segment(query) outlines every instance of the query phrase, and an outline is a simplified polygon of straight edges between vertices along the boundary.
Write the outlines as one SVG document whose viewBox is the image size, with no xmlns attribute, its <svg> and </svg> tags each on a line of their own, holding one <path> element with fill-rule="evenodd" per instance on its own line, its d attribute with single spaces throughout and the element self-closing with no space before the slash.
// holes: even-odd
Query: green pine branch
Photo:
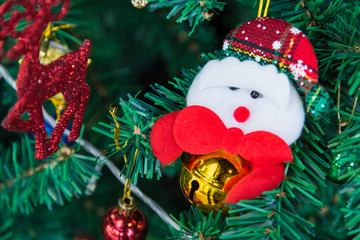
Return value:
<svg viewBox="0 0 360 240">
<path fill-rule="evenodd" d="M 205 20 L 211 20 L 203 14 L 210 13 L 214 13 L 218 14 L 218 11 L 222 11 L 225 5 L 225 2 L 221 2 L 216 0 L 203 0 L 205 1 L 194 0 L 147 0 L 150 4 L 150 9 L 154 11 L 159 8 L 168 7 L 173 9 L 168 13 L 167 18 L 175 17 L 176 16 L 178 17 L 176 22 L 180 23 L 184 21 L 188 21 L 192 29 L 189 35 L 191 35 L 197 26 Z"/>
<path fill-rule="evenodd" d="M 230 212 L 230 216 L 226 218 L 227 227 L 220 234 L 222 239 L 310 239 L 316 235 L 315 224 L 307 220 L 305 212 L 300 210 L 297 206 L 303 206 L 313 213 L 323 208 L 327 202 L 323 194 L 328 192 L 318 189 L 326 189 L 329 183 L 326 177 L 335 155 L 341 154 L 342 161 L 348 163 L 341 166 L 347 169 L 352 164 L 352 171 L 347 171 L 343 178 L 353 176 L 358 173 L 358 167 L 354 168 L 359 141 L 358 132 L 358 116 L 350 114 L 355 99 L 359 94 L 357 90 L 359 82 L 356 77 L 359 70 L 357 46 L 358 42 L 358 30 L 354 29 L 357 24 L 358 9 L 344 8 L 345 1 L 332 1 L 330 8 L 329 1 L 315 1 L 273 1 L 270 6 L 270 16 L 277 16 L 304 30 L 313 43 L 319 61 L 320 75 L 320 82 L 332 94 L 333 106 L 323 118 L 319 120 L 308 118 L 301 138 L 292 146 L 294 159 L 292 163 L 287 165 L 286 180 L 280 185 L 279 189 L 265 193 L 259 198 L 238 203 Z M 143 96 L 153 103 L 149 104 L 137 98 L 133 98 L 128 102 L 132 102 L 147 115 L 152 117 L 151 123 L 158 117 L 166 113 L 181 109 L 185 106 L 185 98 L 187 90 L 197 73 L 193 70 L 183 70 L 183 79 L 175 78 L 171 83 L 173 90 L 157 84 L 152 87 L 155 93 L 147 93 Z M 349 204 L 341 211 L 349 213 L 344 217 L 351 220 L 347 223 L 350 235 L 356 234 L 360 231 L 357 223 L 360 216 L 356 214 L 358 199 L 357 191 L 352 191 Z M 338 125 L 337 112 L 341 113 L 344 120 L 354 119 L 352 123 L 340 135 L 337 131 Z M 344 82 L 345 87 L 341 90 L 341 111 L 336 108 L 337 97 L 336 90 L 341 78 Z M 194 216 L 189 216 L 192 222 L 191 226 L 198 226 L 206 216 L 198 219 Z M 199 238 L 199 232 L 188 228 L 184 225 L 184 229 L 191 232 L 193 238 Z M 205 60 L 216 59 L 218 54 L 203 55 Z M 339 233 L 344 231 L 338 223 Z M 325 222 L 318 222 L 317 229 Z M 180 217 L 180 222 L 187 222 Z"/>
<path fill-rule="evenodd" d="M 94 170 L 97 163 L 96 158 L 80 154 L 80 144 L 74 144 L 71 148 L 62 143 L 61 144 L 58 152 L 44 160 L 40 161 L 36 160 L 34 152 L 35 146 L 34 136 L 30 134 L 17 134 L 19 136 L 7 145 L 0 144 L 0 208 L 3 210 L 1 214 L 1 219 L 7 219 L 19 214 L 30 214 L 34 212 L 36 207 L 44 205 L 51 209 L 54 204 L 59 205 L 64 205 L 66 201 L 71 201 L 74 197 L 77 198 L 85 194 L 86 186 L 91 177 L 100 175 Z M 64 45 L 81 42 L 79 40 L 62 29 L 52 33 L 56 39 L 62 39 Z M 16 92 L 7 87 L 1 102 L 3 107 L 11 107 L 16 100 Z M 16 75 L 18 64 L 11 62 L 4 62 L 14 76 Z M 44 105 L 52 115 L 54 112 L 54 108 L 45 101 Z M 23 28 L 29 23 L 25 21 L 18 25 Z M 54 22 L 53 25 L 57 26 L 63 22 Z M 11 46 L 11 39 L 6 43 Z"/>
<path fill-rule="evenodd" d="M 62 205 L 67 201 L 71 201 L 75 197 L 77 198 L 85 194 L 87 183 L 93 175 L 99 175 L 94 169 L 97 161 L 96 158 L 76 153 L 79 149 L 77 146 L 71 148 L 61 145 L 60 149 L 57 153 L 45 160 L 39 161 L 35 159 L 34 150 L 34 140 L 30 139 L 29 135 L 23 134 L 21 138 L 20 142 L 13 142 L 10 148 L 0 145 L 0 206 L 3 218 L 8 217 L 14 214 L 29 214 L 34 212 L 36 206 L 45 205 L 51 210 L 53 204 Z"/>
<path fill-rule="evenodd" d="M 351 114 L 355 100 L 359 95 L 360 78 L 359 37 L 358 21 L 359 9 L 352 1 L 333 0 L 303 1 L 271 1 L 269 16 L 285 19 L 305 32 L 314 46 L 319 62 L 320 83 L 325 86 L 332 96 L 332 107 L 323 119 L 317 121 L 307 118 L 302 137 L 292 146 L 294 158 L 293 164 L 287 164 L 286 179 L 277 190 L 267 192 L 260 198 L 247 201 L 242 201 L 232 208 L 230 216 L 226 218 L 226 227 L 222 216 L 204 214 L 193 208 L 189 214 L 180 215 L 179 222 L 188 233 L 174 232 L 172 238 L 191 238 L 195 239 L 219 237 L 225 239 L 309 239 L 318 237 L 316 230 L 321 229 L 330 238 L 335 236 L 342 237 L 346 234 L 353 239 L 360 239 L 359 212 L 359 150 L 359 109 L 356 105 L 355 114 Z M 89 165 L 95 164 L 96 160 L 75 153 L 71 159 L 58 161 L 52 166 L 54 158 L 41 163 L 34 159 L 28 145 L 31 141 L 27 135 L 22 135 L 20 142 L 15 143 L 9 148 L 0 148 L 4 167 L 0 171 L 0 181 L 7 190 L 0 191 L 2 208 L 23 213 L 32 211 L 37 201 L 47 205 L 62 204 L 73 196 L 79 196 L 78 190 L 84 188 L 84 183 L 89 176 L 87 170 L 92 169 Z M 123 172 L 136 183 L 139 176 L 150 178 L 161 177 L 160 164 L 152 154 L 149 142 L 149 136 L 153 122 L 162 115 L 185 107 L 185 98 L 188 88 L 198 71 L 194 70 L 182 70 L 183 78 L 173 78 L 170 89 L 157 83 L 152 86 L 153 92 L 143 95 L 131 96 L 126 100 L 121 99 L 119 105 L 121 109 L 117 119 L 121 126 L 119 138 L 121 149 L 115 150 L 115 144 L 110 145 L 112 154 L 126 155 L 128 160 L 123 166 Z M 198 1 L 149 1 L 153 9 L 164 7 L 173 8 L 168 16 L 179 16 L 178 22 L 188 20 L 194 29 L 204 20 L 202 12 L 222 10 L 223 3 L 207 1 L 202 8 Z M 341 167 L 339 180 L 347 180 L 343 185 L 333 184 L 327 178 L 328 171 L 335 162 Z M 114 140 L 113 129 L 115 125 L 111 119 L 106 123 L 101 123 L 93 129 Z M 15 230 L 9 235 L 6 230 L 15 226 L 10 220 L 0 227 L 0 236 L 5 239 L 14 238 Z M 351 123 L 342 128 L 342 133 L 338 133 L 338 112 L 344 122 L 352 119 Z M 322 212 L 328 206 L 334 210 L 332 219 L 325 218 Z M 72 36 L 59 31 L 61 41 L 70 44 Z M 341 81 L 340 108 L 337 108 L 337 91 Z M 16 199 L 23 200 L 31 205 L 26 206 L 14 201 Z M 203 56 L 206 60 L 216 59 L 218 55 Z M 140 151 L 136 163 L 133 164 L 136 150 Z M 334 205 L 330 200 L 338 195 L 341 195 Z M 40 169 L 32 175 L 28 175 L 32 169 Z M 317 218 L 315 226 L 309 215 Z M 31 186 L 32 182 L 39 183 Z"/>
<path fill-rule="evenodd" d="M 109 145 L 108 157 L 119 153 L 123 159 L 125 155 L 129 162 L 123 164 L 122 172 L 136 184 L 138 180 L 138 176 L 145 176 L 149 179 L 153 178 L 155 173 L 158 180 L 162 175 L 159 162 L 154 156 L 149 142 L 152 126 L 159 117 L 167 113 L 183 109 L 187 105 L 185 100 L 187 91 L 198 71 L 191 69 L 187 70 L 183 68 L 182 73 L 182 78 L 175 77 L 172 81 L 169 82 L 173 89 L 169 89 L 159 84 L 150 85 L 154 92 L 148 92 L 141 96 L 139 92 L 134 98 L 130 94 L 127 101 L 120 99 L 119 105 L 121 109 L 120 117 L 116 118 L 120 125 L 120 131 L 119 138 L 117 139 L 120 149 L 116 149 L 114 130 L 115 125 L 114 120 L 109 117 L 110 123 L 99 122 L 99 124 L 93 127 L 93 130 L 113 140 L 113 143 Z M 203 56 L 204 60 L 208 61 L 219 57 L 220 51 L 214 54 L 210 53 Z M 134 157 L 137 148 L 139 153 L 134 166 Z M 135 132 L 136 128 L 141 132 Z"/>
<path fill-rule="evenodd" d="M 340 188 L 340 194 L 344 194 L 348 195 L 348 199 L 346 204 L 341 210 L 344 216 L 345 220 L 345 224 L 348 230 L 347 232 L 347 236 L 355 240 L 360 240 L 360 204 L 359 206 L 360 200 L 360 178 L 358 173 L 355 173 L 349 181 L 349 183 Z"/>
<path fill-rule="evenodd" d="M 294 163 L 290 168 L 288 178 L 281 186 L 282 191 L 277 190 L 269 193 L 265 196 L 263 200 L 251 200 L 246 204 L 240 203 L 241 208 L 236 209 L 232 211 L 232 216 L 227 219 L 227 223 L 231 228 L 221 234 L 221 239 L 236 239 L 240 236 L 245 239 L 249 238 L 269 236 L 281 239 L 282 236 L 288 236 L 297 239 L 303 238 L 308 239 L 307 235 L 298 229 L 305 229 L 305 233 L 314 235 L 313 225 L 304 219 L 296 209 L 297 203 L 307 203 L 319 208 L 323 206 L 322 202 L 315 196 L 316 189 L 314 181 L 320 185 L 325 186 L 324 180 L 326 174 L 325 169 L 330 166 L 318 156 L 322 154 L 327 154 L 326 149 L 326 143 L 319 136 L 324 135 L 324 131 L 318 122 L 313 120 L 309 122 L 305 129 L 308 134 L 299 141 L 294 148 Z M 150 122 L 147 126 L 151 125 L 157 117 L 169 112 L 181 109 L 185 106 L 185 97 L 187 90 L 198 71 L 190 70 L 183 70 L 183 79 L 175 78 L 170 83 L 174 90 L 168 89 L 163 86 L 159 85 L 152 86 L 154 93 L 146 93 L 144 96 L 154 104 L 152 106 L 137 98 L 131 98 L 126 106 L 120 103 L 125 113 L 135 106 Z M 120 135 L 128 136 L 132 134 L 133 122 L 130 122 L 125 119 L 136 119 L 137 112 L 133 111 L 130 115 L 119 118 L 122 132 Z M 220 53 L 203 55 L 205 60 L 217 59 Z M 108 125 L 108 132 L 101 132 L 105 135 L 113 139 L 112 129 L 113 125 Z M 241 219 L 246 219 L 248 215 L 252 216 L 251 221 Z M 128 137 L 122 139 L 122 143 L 129 141 Z M 304 146 L 313 146 L 310 148 L 304 148 Z M 193 237 L 197 236 L 195 230 Z M 265 215 L 272 219 L 264 218 Z M 147 150 L 151 153 L 151 147 Z M 137 148 L 135 144 L 132 149 Z M 101 126 L 106 126 L 102 122 Z M 144 138 L 148 142 L 148 137 Z M 240 211 L 242 216 L 238 216 Z M 94 129 L 100 132 L 98 128 Z M 281 197 L 283 193 L 285 197 Z M 292 224 L 288 224 L 289 220 Z"/>
<path fill-rule="evenodd" d="M 108 146 L 114 150 L 110 150 L 109 157 L 115 154 L 120 154 L 124 160 L 123 171 L 127 178 L 131 179 L 134 184 L 137 184 L 139 175 L 143 177 L 145 174 L 146 178 L 152 179 L 155 173 L 159 179 L 161 177 L 160 164 L 158 160 L 152 155 L 150 144 L 148 140 L 150 137 L 150 131 L 155 119 L 151 108 L 147 111 L 145 111 L 146 103 L 144 108 L 141 101 L 135 101 L 133 97 L 129 96 L 130 100 L 126 101 L 121 99 L 120 104 L 122 116 L 121 118 L 116 118 L 120 125 L 120 133 L 117 140 L 118 142 L 118 150 L 116 147 L 114 137 L 114 130 L 115 124 L 113 120 L 112 123 L 100 122 L 98 126 L 94 126 L 93 130 L 98 132 L 114 140 L 114 143 Z"/>
<path fill-rule="evenodd" d="M 205 214 L 201 211 L 195 207 L 191 206 L 191 209 L 188 211 L 180 213 L 179 220 L 172 215 L 170 215 L 181 227 L 181 231 L 176 231 L 171 229 L 172 233 L 172 237 L 167 237 L 164 239 L 197 239 L 201 240 L 206 239 L 218 239 L 221 232 L 223 232 L 226 226 L 224 220 L 225 220 L 223 216 L 221 216 L 221 210 L 217 213 L 210 212 L 210 214 Z"/>
<path fill-rule="evenodd" d="M 30 215 L 26 215 L 16 214 L 5 219 L 1 219 L 0 234 L 0 240 L 9 240 L 22 239 L 33 240 L 64 239 L 89 238 L 95 238 L 95 236 L 99 236 L 100 232 L 99 223 L 93 219 L 96 218 L 96 213 L 89 211 L 86 207 L 86 202 L 94 201 L 94 199 L 82 201 L 75 201 L 68 203 L 66 207 L 60 206 L 56 206 L 50 211 L 45 207 L 38 207 L 35 212 Z M 93 230 L 91 235 L 89 232 L 91 228 Z M 73 227 L 75 226 L 82 226 L 79 228 Z"/>
<path fill-rule="evenodd" d="M 310 236 L 315 236 L 314 224 L 305 219 L 298 207 L 300 205 L 307 205 L 311 207 L 313 212 L 315 212 L 325 205 L 317 196 L 317 186 L 321 186 L 326 187 L 326 169 L 330 165 L 319 156 L 327 154 L 326 147 L 319 137 L 324 134 L 319 122 L 310 119 L 306 125 L 302 136 L 292 147 L 294 159 L 286 168 L 286 178 L 281 184 L 279 189 L 264 193 L 262 197 L 254 200 L 240 201 L 232 211 L 230 211 L 231 215 L 227 218 L 227 222 L 232 228 L 221 235 L 221 239 L 311 239 Z"/>
</svg>

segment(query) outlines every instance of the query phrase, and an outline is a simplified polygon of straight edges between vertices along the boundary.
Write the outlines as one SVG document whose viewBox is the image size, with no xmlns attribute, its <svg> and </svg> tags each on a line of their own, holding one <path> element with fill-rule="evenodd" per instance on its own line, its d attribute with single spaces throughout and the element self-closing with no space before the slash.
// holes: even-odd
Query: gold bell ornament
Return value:
<svg viewBox="0 0 360 240">
<path fill-rule="evenodd" d="M 180 173 L 180 186 L 185 196 L 191 204 L 206 212 L 215 211 L 222 211 L 223 214 L 227 214 L 229 207 L 224 204 L 227 194 L 236 183 L 250 172 L 250 164 L 238 155 L 233 155 L 227 154 L 224 150 L 220 150 L 213 153 L 202 155 L 195 155 L 187 153 L 183 153 L 181 156 L 182 165 Z"/>
<path fill-rule="evenodd" d="M 147 4 L 148 3 L 147 0 L 132 0 L 131 2 L 134 7 L 139 9 L 144 8 Z"/>
</svg>

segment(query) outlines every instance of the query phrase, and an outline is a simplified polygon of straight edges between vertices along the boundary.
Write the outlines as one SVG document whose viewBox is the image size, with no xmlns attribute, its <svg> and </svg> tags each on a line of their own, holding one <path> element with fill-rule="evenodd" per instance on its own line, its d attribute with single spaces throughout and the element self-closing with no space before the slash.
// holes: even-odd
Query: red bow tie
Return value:
<svg viewBox="0 0 360 240">
<path fill-rule="evenodd" d="M 180 111 L 173 112 L 162 117 L 155 123 L 151 135 L 151 146 L 155 156 L 163 163 L 168 163 L 177 159 L 183 151 L 197 155 L 211 153 L 223 148 L 227 153 L 241 156 L 252 163 L 263 165 L 276 164 L 292 160 L 292 155 L 289 146 L 279 137 L 271 133 L 264 131 L 258 131 L 243 135 L 242 129 L 236 128 L 227 128 L 218 116 L 214 112 L 207 108 L 200 106 L 189 106 Z"/>
</svg>

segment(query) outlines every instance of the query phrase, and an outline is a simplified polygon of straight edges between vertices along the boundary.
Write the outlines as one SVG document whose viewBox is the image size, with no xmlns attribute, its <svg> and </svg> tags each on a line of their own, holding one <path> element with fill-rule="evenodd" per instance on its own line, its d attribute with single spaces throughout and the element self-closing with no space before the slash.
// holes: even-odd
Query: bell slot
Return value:
<svg viewBox="0 0 360 240">
<path fill-rule="evenodd" d="M 192 179 L 191 186 L 189 197 L 190 201 L 194 202 L 193 201 L 194 195 L 197 190 L 199 189 L 199 185 L 198 181 L 194 179 L 193 181 Z"/>
</svg>

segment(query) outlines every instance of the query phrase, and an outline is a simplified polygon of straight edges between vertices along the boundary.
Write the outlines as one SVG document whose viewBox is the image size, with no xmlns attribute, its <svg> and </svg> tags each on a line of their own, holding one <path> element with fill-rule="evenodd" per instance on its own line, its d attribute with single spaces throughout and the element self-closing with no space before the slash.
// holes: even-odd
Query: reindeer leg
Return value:
<svg viewBox="0 0 360 240">
<path fill-rule="evenodd" d="M 51 154 L 48 147 L 48 139 L 46 133 L 44 124 L 43 123 L 36 127 L 38 128 L 34 131 L 35 135 L 35 155 L 36 159 L 40 160 L 45 158 L 47 157 Z M 44 119 L 41 107 L 40 110 L 36 109 L 32 110 L 30 114 L 32 115 L 30 116 L 35 118 L 33 119 Z"/>
<path fill-rule="evenodd" d="M 74 119 L 73 123 L 72 128 L 68 137 L 69 142 L 70 141 L 74 141 L 79 137 L 83 121 L 84 117 L 84 113 L 86 108 L 90 93 L 90 89 L 87 84 L 85 84 L 80 87 L 83 89 L 81 89 L 79 94 L 80 98 L 79 104 L 79 108 L 75 113 Z"/>
<path fill-rule="evenodd" d="M 5 119 L 3 120 L 1 124 L 4 128 L 10 130 L 8 131 L 13 131 L 26 132 L 30 133 L 35 131 L 35 126 L 33 121 L 31 120 L 25 120 L 20 118 L 23 113 L 27 110 L 26 108 L 28 103 L 26 98 L 21 98 L 23 99 L 18 100 L 14 106 L 9 112 Z M 30 116 L 31 118 L 34 116 Z"/>
<path fill-rule="evenodd" d="M 51 154 L 48 147 L 48 140 L 46 134 L 45 128 L 41 129 L 40 129 L 36 132 L 35 133 L 35 141 L 36 139 L 35 147 L 35 155 L 36 159 L 40 160 L 45 158 L 49 156 Z"/>
<path fill-rule="evenodd" d="M 277 187 L 284 179 L 284 164 L 283 163 L 279 164 L 267 165 L 262 165 L 252 164 L 252 169 L 250 174 L 246 176 L 237 183 L 231 190 L 228 194 L 227 198 L 225 202 L 230 203 L 236 203 L 241 200 L 247 200 L 255 198 L 261 195 L 264 191 L 268 191 L 273 189 Z"/>
<path fill-rule="evenodd" d="M 58 150 L 58 146 L 60 142 L 64 132 L 71 119 L 75 113 L 74 112 L 76 111 L 75 106 L 76 106 L 74 102 L 70 102 L 66 109 L 59 120 L 54 128 L 50 137 L 49 143 L 49 147 L 51 154 L 56 152 Z"/>
<path fill-rule="evenodd" d="M 29 112 L 31 120 L 25 120 L 20 118 L 23 113 L 27 110 L 28 103 L 28 99 L 24 97 L 20 99 L 10 111 L 9 113 L 3 121 L 2 126 L 7 129 L 13 131 L 27 132 L 35 134 L 35 154 L 37 159 L 41 159 L 46 158 L 49 154 L 47 138 L 44 126 L 43 127 L 43 116 L 41 107 L 39 108 L 35 108 L 29 109 Z M 40 124 L 32 119 L 39 119 L 42 121 Z"/>
</svg>

